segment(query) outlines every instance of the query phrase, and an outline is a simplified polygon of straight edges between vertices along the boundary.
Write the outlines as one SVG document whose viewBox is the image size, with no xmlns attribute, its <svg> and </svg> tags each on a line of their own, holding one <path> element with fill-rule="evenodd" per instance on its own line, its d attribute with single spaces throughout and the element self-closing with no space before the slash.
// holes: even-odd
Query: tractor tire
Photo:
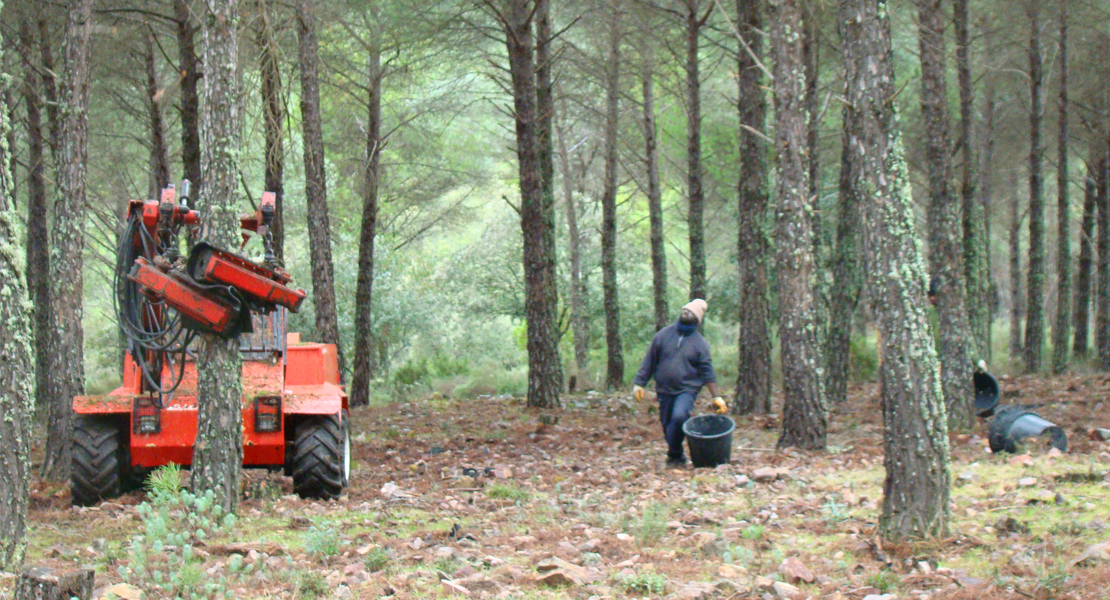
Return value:
<svg viewBox="0 0 1110 600">
<path fill-rule="evenodd" d="M 103 500 L 119 497 L 123 490 L 125 472 L 127 468 L 126 426 L 120 420 L 101 416 L 77 415 L 74 423 L 71 474 L 71 490 L 72 504 L 76 506 L 92 506 Z"/>
<path fill-rule="evenodd" d="M 301 498 L 326 499 L 336 499 L 346 486 L 349 478 L 349 447 L 347 415 L 346 410 L 332 415 L 314 415 L 306 417 L 296 425 L 292 471 L 294 490 Z"/>
</svg>

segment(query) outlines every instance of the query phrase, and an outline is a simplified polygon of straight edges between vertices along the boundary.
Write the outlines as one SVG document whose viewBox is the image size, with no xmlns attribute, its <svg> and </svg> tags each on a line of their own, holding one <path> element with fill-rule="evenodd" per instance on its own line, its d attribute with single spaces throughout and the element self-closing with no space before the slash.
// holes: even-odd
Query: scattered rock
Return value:
<svg viewBox="0 0 1110 600">
<path fill-rule="evenodd" d="M 784 600 L 799 600 L 804 597 L 804 596 L 800 589 L 794 586 L 784 582 L 775 581 L 770 588 L 775 596 Z"/>
<path fill-rule="evenodd" d="M 538 540 L 535 536 L 529 535 L 522 535 L 518 536 L 513 536 L 510 540 L 513 546 L 518 549 L 522 547 L 536 543 Z"/>
<path fill-rule="evenodd" d="M 1010 533 L 1029 534 L 1031 529 L 1023 522 L 1018 520 L 1011 516 L 1006 517 L 1001 519 L 992 526 L 1001 533 Z"/>
<path fill-rule="evenodd" d="M 336 587 L 334 593 L 333 591 L 332 597 L 341 600 L 348 600 L 354 597 L 349 587 L 346 585 L 341 584 Z"/>
<path fill-rule="evenodd" d="M 874 594 L 870 594 L 866 596 L 861 600 L 898 600 L 898 596 L 894 594 L 884 594 L 878 595 Z"/>
<path fill-rule="evenodd" d="M 94 591 L 91 600 L 105 600 L 108 598 L 117 598 L 121 600 L 141 600 L 143 597 L 143 592 L 138 588 L 129 584 L 119 583 L 101 588 Z"/>
<path fill-rule="evenodd" d="M 441 546 L 435 550 L 435 556 L 438 558 L 450 558 L 456 555 L 456 550 L 448 546 Z"/>
<path fill-rule="evenodd" d="M 788 583 L 795 583 L 799 581 L 803 581 L 811 584 L 814 580 L 814 573 L 807 567 L 796 557 L 787 557 L 779 566 L 779 573 L 782 574 Z"/>
<path fill-rule="evenodd" d="M 1090 546 L 1075 560 L 1071 564 L 1072 566 L 1083 565 L 1088 565 L 1096 563 L 1110 561 L 1110 541 L 1104 541 Z"/>
<path fill-rule="evenodd" d="M 1013 466 L 1031 466 L 1034 464 L 1034 460 L 1032 456 L 1028 454 L 1024 454 L 1020 455 L 1014 456 L 1008 459 L 1009 464 Z"/>
<path fill-rule="evenodd" d="M 466 596 L 470 596 L 471 594 L 470 590 L 452 580 L 442 580 L 441 585 L 450 593 Z"/>
<path fill-rule="evenodd" d="M 1106 441 L 1110 440 L 1110 429 L 1102 428 L 1096 428 L 1091 431 L 1091 439 L 1101 441 Z"/>
<path fill-rule="evenodd" d="M 424 541 L 421 537 L 417 537 L 412 540 L 408 545 L 411 549 L 415 550 L 419 550 L 426 545 Z"/>
<path fill-rule="evenodd" d="M 559 569 L 547 572 L 535 580 L 538 585 L 550 587 L 580 586 L 586 582 L 572 573 Z"/>
<path fill-rule="evenodd" d="M 789 468 L 761 467 L 753 472 L 752 476 L 756 482 L 771 482 L 790 473 Z"/>
<path fill-rule="evenodd" d="M 715 590 L 712 584 L 701 582 L 691 582 L 682 587 L 677 593 L 678 598 L 685 600 L 702 600 L 711 596 Z"/>
<path fill-rule="evenodd" d="M 620 533 L 615 537 L 620 541 L 625 542 L 629 542 L 635 539 L 631 535 L 624 533 Z"/>
<path fill-rule="evenodd" d="M 1019 479 L 1018 483 L 1018 487 L 1028 487 L 1033 486 L 1037 484 L 1037 479 L 1034 477 L 1027 477 Z"/>
</svg>

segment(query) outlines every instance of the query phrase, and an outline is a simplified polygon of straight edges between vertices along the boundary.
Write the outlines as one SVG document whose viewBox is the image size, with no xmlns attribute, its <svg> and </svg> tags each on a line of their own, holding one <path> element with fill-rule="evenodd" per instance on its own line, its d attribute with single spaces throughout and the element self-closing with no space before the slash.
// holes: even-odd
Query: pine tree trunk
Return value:
<svg viewBox="0 0 1110 600">
<path fill-rule="evenodd" d="M 259 0 L 260 26 L 258 38 L 260 56 L 259 64 L 265 145 L 265 190 L 275 192 L 275 211 L 270 230 L 274 255 L 279 264 L 284 264 L 284 241 L 285 233 L 283 204 L 284 200 L 284 123 L 287 116 L 283 99 L 279 50 L 275 37 L 272 20 L 271 0 Z"/>
<path fill-rule="evenodd" d="M 33 309 L 34 340 L 35 392 L 34 397 L 40 406 L 47 406 L 47 392 L 49 388 L 49 369 L 50 303 L 48 205 L 46 196 L 44 143 L 40 98 L 35 75 L 36 66 L 30 61 L 33 54 L 33 33 L 30 21 L 21 22 L 20 41 L 24 62 L 23 94 L 26 107 L 26 125 L 28 145 L 27 170 L 28 204 L 26 242 L 26 274 L 28 290 Z"/>
<path fill-rule="evenodd" d="M 148 198 L 155 199 L 159 197 L 160 192 L 170 181 L 170 177 L 161 106 L 161 95 L 158 83 L 158 77 L 154 46 L 153 32 L 147 36 L 144 52 L 144 59 L 147 78 L 146 82 L 147 88 L 151 148 L 150 169 L 150 182 L 148 188 Z"/>
<path fill-rule="evenodd" d="M 988 361 L 993 360 L 993 341 L 992 324 L 1000 294 L 993 277 L 992 246 L 993 190 L 995 127 L 996 104 L 994 84 L 988 86 L 986 93 L 985 123 L 979 173 L 979 200 L 983 217 L 982 226 L 983 243 L 982 262 L 984 270 L 981 287 L 985 294 L 985 324 L 983 328 L 985 332 L 985 351 L 984 358 Z"/>
<path fill-rule="evenodd" d="M 771 249 L 769 235 L 768 211 L 770 200 L 768 196 L 767 148 L 763 139 L 767 104 L 762 73 L 755 60 L 763 60 L 763 12 L 765 5 L 762 0 L 737 0 L 737 28 L 748 48 L 738 53 L 738 105 L 740 121 L 740 174 L 739 183 L 737 257 L 740 302 L 738 348 L 738 374 L 736 396 L 733 408 L 734 414 L 771 413 L 771 375 L 772 355 L 768 271 Z"/>
<path fill-rule="evenodd" d="M 202 76 L 202 63 L 196 53 L 194 39 L 198 27 L 191 24 L 189 0 L 174 0 L 174 17 L 176 24 L 179 59 L 178 71 L 181 75 L 181 94 L 180 115 L 182 127 L 182 160 L 185 179 L 189 179 L 196 190 L 202 184 L 201 169 L 201 155 L 199 125 L 199 82 Z"/>
<path fill-rule="evenodd" d="M 804 102 L 805 71 L 800 37 L 794 29 L 803 17 L 797 0 L 769 0 L 769 18 L 775 104 L 775 145 L 778 156 L 777 196 L 778 212 L 776 251 L 784 397 L 783 428 L 778 443 L 779 448 L 794 446 L 809 449 L 824 449 L 826 444 L 827 420 L 824 389 L 821 374 L 824 361 L 817 334 L 812 220 L 809 215 L 808 176 L 805 159 L 807 136 Z"/>
<path fill-rule="evenodd" d="M 239 146 L 241 121 L 238 40 L 239 0 L 206 0 L 203 21 L 203 51 L 206 68 L 203 94 L 201 163 L 205 176 L 201 185 L 199 205 L 208 241 L 217 247 L 236 248 L 240 238 L 237 201 L 237 187 Z M 201 335 L 197 361 L 198 379 L 197 383 L 198 425 L 192 470 L 192 487 L 194 492 L 213 490 L 218 503 L 232 513 L 237 509 L 240 493 L 240 470 L 242 462 L 242 401 L 241 360 L 236 339 L 227 340 L 215 335 Z"/>
<path fill-rule="evenodd" d="M 1087 159 L 1083 210 L 1081 222 L 1080 243 L 1076 279 L 1074 315 L 1074 332 L 1072 352 L 1077 359 L 1086 359 L 1089 351 L 1089 337 L 1093 258 L 1093 246 L 1095 231 L 1095 221 L 1098 179 L 1101 160 L 1098 152 L 1103 146 L 1097 139 L 1092 144 Z"/>
<path fill-rule="evenodd" d="M 618 142 L 620 42 L 620 13 L 618 8 L 608 19 L 609 30 L 605 77 L 605 83 L 607 98 L 605 120 L 605 155 L 604 180 L 602 198 L 601 261 L 603 276 L 603 299 L 606 327 L 607 361 L 606 388 L 611 389 L 622 388 L 624 375 L 623 352 L 620 334 L 620 319 L 617 280 L 616 250 L 617 238 L 616 209 Z"/>
<path fill-rule="evenodd" d="M 90 63 L 90 33 L 92 22 L 92 0 L 74 0 L 69 9 L 65 40 L 65 63 L 63 67 L 61 121 L 57 166 L 58 191 L 55 197 L 51 255 L 51 299 L 52 321 L 49 342 L 50 372 L 49 417 L 44 461 L 41 473 L 45 480 L 68 480 L 71 448 L 71 432 L 73 420 L 72 399 L 84 391 L 83 348 L 83 263 L 88 131 L 87 114 L 89 99 Z"/>
<path fill-rule="evenodd" d="M 1023 290 L 1021 273 L 1022 269 L 1020 232 L 1023 219 L 1021 212 L 1020 200 L 1016 195 L 1011 202 L 1011 218 L 1009 242 L 1009 266 L 1011 302 L 1009 356 L 1012 361 L 1018 361 L 1024 356 L 1023 352 L 1022 325 L 1025 312 L 1025 297 Z"/>
<path fill-rule="evenodd" d="M 353 355 L 354 361 L 350 398 L 351 406 L 366 406 L 369 402 L 369 386 L 374 366 L 372 347 L 372 292 L 374 273 L 374 251 L 377 226 L 380 173 L 380 157 L 382 148 L 381 129 L 381 98 L 382 84 L 381 57 L 377 3 L 368 10 L 373 14 L 373 35 L 368 54 L 366 157 L 363 186 L 363 202 L 359 246 L 358 272 L 355 305 L 355 334 Z"/>
<path fill-rule="evenodd" d="M 541 203 L 543 217 L 548 224 L 543 232 L 547 237 L 545 245 L 549 250 L 553 278 L 557 280 L 555 267 L 557 246 L 555 238 L 554 149 L 554 126 L 555 112 L 552 73 L 553 56 L 551 51 L 552 31 L 550 12 L 550 0 L 535 0 L 535 21 L 536 25 L 535 56 L 537 147 L 537 157 L 540 169 Z M 552 376 L 559 384 L 561 389 L 564 380 L 560 355 L 556 347 L 556 362 L 548 367 L 555 370 Z M 561 335 L 557 316 L 555 320 L 555 342 L 557 345 Z M 553 294 L 557 294 L 557 283 L 553 283 Z M 553 302 L 557 311 L 557 296 Z"/>
<path fill-rule="evenodd" d="M 1067 37 L 1068 29 L 1068 14 L 1067 1 L 1063 0 L 1060 7 L 1060 25 L 1059 50 L 1060 72 L 1058 154 L 1057 173 L 1057 286 L 1058 292 L 1056 321 L 1053 330 L 1053 355 L 1052 368 L 1054 373 L 1062 373 L 1067 369 L 1069 357 L 1068 352 L 1071 300 L 1071 245 L 1068 176 L 1068 59 Z"/>
<path fill-rule="evenodd" d="M 641 78 L 643 102 L 643 129 L 645 145 L 645 166 L 648 188 L 647 193 L 650 227 L 650 242 L 653 278 L 653 299 L 655 330 L 660 330 L 671 322 L 672 318 L 668 304 L 668 286 L 663 224 L 662 193 L 659 170 L 658 129 L 656 124 L 654 82 L 654 56 L 650 41 L 643 50 L 645 63 Z"/>
<path fill-rule="evenodd" d="M 830 311 L 830 321 L 827 339 L 828 391 L 830 401 L 836 403 L 845 402 L 850 368 L 850 337 L 853 317 L 862 287 L 862 275 L 859 260 L 859 227 L 862 222 L 860 211 L 861 199 L 858 184 L 862 175 L 860 171 L 864 157 L 862 148 L 853 147 L 852 142 L 860 127 L 858 111 L 845 107 L 842 116 L 843 134 L 838 196 L 838 214 L 836 248 L 831 267 L 834 279 Z"/>
<path fill-rule="evenodd" d="M 884 0 L 841 0 L 839 22 L 843 42 L 849 110 L 857 111 L 857 131 L 848 133 L 851 146 L 860 149 L 862 161 L 854 188 L 862 192 L 866 253 L 882 339 L 880 375 L 883 416 L 886 475 L 879 533 L 888 540 L 947 536 L 949 503 L 948 440 L 937 360 L 926 315 L 925 288 L 927 278 L 915 235 L 911 190 L 893 98 L 896 94 L 887 6 Z"/>
<path fill-rule="evenodd" d="M 570 292 L 571 328 L 573 336 L 577 382 L 585 382 L 589 370 L 588 359 L 589 327 L 586 308 L 587 291 L 582 273 L 581 258 L 581 238 L 578 225 L 578 207 L 574 197 L 574 177 L 571 171 L 569 154 L 564 131 L 559 131 L 558 140 L 563 189 L 564 205 L 568 231 L 568 249 L 570 264 Z"/>
<path fill-rule="evenodd" d="M 532 28 L 533 4 L 528 0 L 509 0 L 502 12 L 512 84 L 518 164 L 521 195 L 520 210 L 523 239 L 523 257 L 525 281 L 525 307 L 527 323 L 527 344 L 529 360 L 528 406 L 554 408 L 559 406 L 559 393 L 562 387 L 558 343 L 559 334 L 556 322 L 557 299 L 553 215 L 544 205 L 538 150 L 538 123 L 536 105 L 536 82 Z"/>
<path fill-rule="evenodd" d="M 1110 192 L 1110 161 L 1107 157 L 1107 138 L 1103 138 L 1100 153 L 1098 185 L 1096 189 L 1097 223 L 1098 236 L 1097 247 L 1098 260 L 1095 299 L 1096 310 L 1095 327 L 1095 346 L 1099 364 L 1102 369 L 1110 369 Z"/>
<path fill-rule="evenodd" d="M 59 144 L 61 123 L 59 116 L 59 108 L 57 100 L 57 92 L 55 75 L 55 67 L 52 49 L 49 23 L 44 17 L 37 21 L 39 35 L 42 84 L 50 135 L 49 142 L 52 154 L 56 161 Z"/>
<path fill-rule="evenodd" d="M 312 276 L 316 334 L 320 342 L 336 345 L 340 371 L 344 370 L 344 357 L 340 343 L 331 248 L 330 222 L 327 199 L 325 160 L 319 96 L 319 63 L 315 13 L 316 0 L 298 0 L 297 8 L 301 78 L 301 109 L 304 144 L 305 196 Z"/>
<path fill-rule="evenodd" d="M 20 218 L 10 194 L 13 173 L 7 168 L 11 147 L 0 147 L 0 273 L 4 299 L 0 306 L 0 356 L 0 440 L 4 440 L 0 447 L 0 571 L 14 571 L 22 562 L 25 553 L 29 486 L 31 477 L 30 452 L 34 396 L 29 375 L 34 368 L 30 316 L 31 307 L 19 245 Z M 26 70 L 25 92 L 30 95 L 27 109 L 37 111 L 37 97 L 32 81 L 31 70 Z M 30 26 L 25 20 L 21 28 L 21 41 L 25 52 L 30 48 Z M 0 135 L 6 136 L 11 125 L 5 113 L 0 115 Z M 37 125 L 40 181 L 42 148 L 41 128 Z M 29 61 L 29 52 L 24 58 Z"/>
<path fill-rule="evenodd" d="M 690 259 L 690 278 L 689 299 L 706 298 L 706 261 L 704 245 L 704 201 L 701 156 L 701 123 L 699 43 L 701 28 L 705 21 L 699 13 L 700 0 L 685 0 L 685 40 L 686 44 L 685 83 L 687 127 L 687 160 L 688 230 Z"/>
<path fill-rule="evenodd" d="M 930 199 L 928 216 L 931 247 L 930 275 L 935 281 L 937 292 L 936 307 L 939 319 L 937 349 L 942 369 L 941 378 L 950 428 L 972 424 L 971 401 L 974 397 L 972 385 L 970 351 L 971 337 L 966 300 L 963 259 L 963 237 L 961 233 L 960 203 L 950 190 L 951 170 L 944 34 L 946 22 L 941 0 L 920 0 L 918 5 L 920 24 L 919 34 L 922 76 L 921 102 L 926 138 L 926 157 Z"/>
<path fill-rule="evenodd" d="M 809 184 L 808 194 L 813 232 L 813 250 L 815 269 L 814 290 L 818 329 L 818 343 L 825 349 L 827 342 L 829 315 L 829 292 L 826 277 L 828 263 L 824 213 L 820 202 L 819 185 L 820 155 L 818 141 L 821 117 L 818 103 L 819 69 L 820 59 L 819 54 L 818 3 L 802 3 L 803 16 L 802 33 L 803 62 L 806 74 L 805 105 L 807 124 L 806 158 Z"/>
<path fill-rule="evenodd" d="M 969 327 L 972 338 L 971 354 L 983 358 L 989 356 L 989 313 L 990 309 L 989 264 L 984 260 L 988 239 L 985 235 L 987 222 L 982 203 L 977 199 L 976 182 L 976 158 L 972 139 L 974 96 L 970 59 L 969 0 L 954 0 L 954 16 L 956 43 L 956 60 L 959 92 L 960 118 L 959 138 L 957 144 L 962 160 L 960 194 L 961 200 L 964 270 Z"/>
<path fill-rule="evenodd" d="M 1045 219 L 1045 205 L 1043 195 L 1043 158 L 1044 148 L 1041 141 L 1043 124 L 1043 70 L 1040 37 L 1039 3 L 1033 2 L 1031 6 L 1030 45 L 1029 49 L 1031 102 L 1030 106 L 1029 213 L 1029 252 L 1028 293 L 1024 353 L 1024 365 L 1027 372 L 1034 373 L 1040 370 L 1042 348 L 1044 344 L 1044 290 L 1046 274 Z"/>
</svg>

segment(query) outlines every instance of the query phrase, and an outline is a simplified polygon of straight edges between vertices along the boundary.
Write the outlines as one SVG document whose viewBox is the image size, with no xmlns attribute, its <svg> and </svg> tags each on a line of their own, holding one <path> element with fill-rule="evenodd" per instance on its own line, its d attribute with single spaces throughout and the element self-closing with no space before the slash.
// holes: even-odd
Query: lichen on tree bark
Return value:
<svg viewBox="0 0 1110 600">
<path fill-rule="evenodd" d="M 238 40 L 239 0 L 205 0 L 203 52 L 205 68 L 201 125 L 201 161 L 204 178 L 200 191 L 199 207 L 203 218 L 202 230 L 204 238 L 217 247 L 234 248 L 238 246 L 239 234 L 237 179 L 241 120 Z M 240 494 L 240 472 L 242 460 L 241 363 L 236 339 L 226 340 L 216 335 L 202 335 L 197 359 L 198 381 L 198 428 L 192 466 L 192 487 L 194 491 L 214 490 L 217 500 L 226 510 L 233 511 L 237 508 Z"/>
</svg>

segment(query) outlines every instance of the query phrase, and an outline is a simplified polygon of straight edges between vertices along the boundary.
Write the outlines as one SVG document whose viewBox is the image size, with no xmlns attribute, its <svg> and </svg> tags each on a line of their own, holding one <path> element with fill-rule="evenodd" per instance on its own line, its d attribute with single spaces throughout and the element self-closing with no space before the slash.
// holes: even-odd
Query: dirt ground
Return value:
<svg viewBox="0 0 1110 600">
<path fill-rule="evenodd" d="M 641 598 L 823 598 L 834 599 L 979 598 L 1089 599 L 1110 597 L 1110 482 L 1110 442 L 1099 441 L 1095 428 L 1110 427 L 1106 375 L 1002 379 L 1003 404 L 1024 404 L 1066 429 L 1070 445 L 1066 455 L 1031 442 L 1025 455 L 992 455 L 987 448 L 987 422 L 952 436 L 952 533 L 943 539 L 884 546 L 876 536 L 883 481 L 881 416 L 876 385 L 856 386 L 845 405 L 832 407 L 828 452 L 775 451 L 780 422 L 774 415 L 738 417 L 730 464 L 711 469 L 666 469 L 657 413 L 650 406 L 594 393 L 568 396 L 562 411 L 536 411 L 509 397 L 454 400 L 434 395 L 388 406 L 353 410 L 353 470 L 348 494 L 332 502 L 304 501 L 293 495 L 290 478 L 263 471 L 247 471 L 239 517 L 229 534 L 194 542 L 187 561 L 172 547 L 157 547 L 167 577 L 218 584 L 234 598 Z M 68 486 L 38 482 L 33 494 L 28 565 L 94 566 L 98 587 L 123 581 L 120 567 L 133 567 L 131 539 L 144 533 L 139 507 L 147 495 L 137 491 L 100 507 L 69 509 Z M 151 580 L 130 576 L 147 598 L 162 598 Z M 11 592 L 15 575 L 0 575 L 0 598 Z"/>
</svg>

